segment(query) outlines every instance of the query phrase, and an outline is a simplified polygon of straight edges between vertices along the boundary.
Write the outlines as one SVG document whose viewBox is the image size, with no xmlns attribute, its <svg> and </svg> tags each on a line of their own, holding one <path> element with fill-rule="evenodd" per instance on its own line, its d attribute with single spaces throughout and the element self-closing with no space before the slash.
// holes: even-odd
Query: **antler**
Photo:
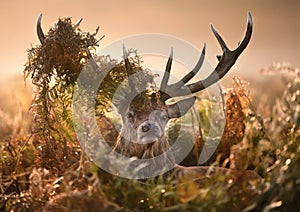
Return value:
<svg viewBox="0 0 300 212">
<path fill-rule="evenodd" d="M 169 57 L 166 67 L 165 73 L 162 80 L 160 88 L 161 91 L 165 91 L 165 89 L 166 89 L 170 74 L 172 64 L 173 56 L 173 48 L 171 48 L 170 56 Z"/>
<path fill-rule="evenodd" d="M 42 15 L 41 13 L 38 18 L 37 25 L 37 31 L 38 37 L 42 45 L 43 43 L 44 45 L 45 36 L 41 27 L 41 23 Z"/>
<path fill-rule="evenodd" d="M 194 77 L 201 67 L 203 63 L 205 55 L 205 51 L 206 45 L 204 45 L 201 55 L 195 67 L 179 81 L 171 85 L 167 85 L 169 77 L 170 71 L 170 67 L 172 63 L 172 55 L 170 56 L 168 61 L 167 66 L 161 85 L 161 91 L 169 95 L 162 95 L 163 100 L 166 100 L 172 97 L 183 96 L 201 91 L 202 90 L 217 82 L 218 81 L 227 74 L 230 69 L 235 63 L 238 58 L 247 46 L 250 40 L 252 33 L 253 24 L 251 14 L 249 11 L 248 16 L 247 30 L 243 40 L 238 47 L 234 50 L 230 50 L 222 38 L 211 24 L 211 28 L 222 49 L 223 53 L 221 57 L 218 56 L 219 62 L 213 72 L 206 78 L 197 82 L 185 85 L 188 81 Z"/>
<path fill-rule="evenodd" d="M 135 86 L 132 80 L 131 78 L 130 80 L 130 77 L 133 73 L 133 71 L 130 63 L 128 57 L 125 45 L 123 43 L 123 56 L 125 63 L 125 67 L 128 78 L 128 82 L 130 86 L 131 92 L 134 93 L 136 92 Z"/>
</svg>

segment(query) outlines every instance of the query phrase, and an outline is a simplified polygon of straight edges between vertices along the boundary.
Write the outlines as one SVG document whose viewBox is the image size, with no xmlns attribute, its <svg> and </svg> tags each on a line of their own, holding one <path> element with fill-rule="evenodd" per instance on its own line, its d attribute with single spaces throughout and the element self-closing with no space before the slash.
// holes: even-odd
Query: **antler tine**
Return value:
<svg viewBox="0 0 300 212">
<path fill-rule="evenodd" d="M 44 45 L 45 37 L 45 36 L 41 27 L 41 25 L 42 13 L 41 13 L 38 18 L 37 23 L 37 31 L 38 37 L 42 45 L 43 43 Z"/>
<path fill-rule="evenodd" d="M 220 35 L 216 30 L 212 24 L 211 23 L 211 28 L 215 36 L 221 47 L 223 52 L 228 51 L 229 49 L 226 44 L 222 37 Z"/>
<path fill-rule="evenodd" d="M 124 44 L 123 45 L 123 56 L 124 58 L 126 71 L 128 76 L 130 76 L 133 72 L 129 61 L 126 48 Z"/>
<path fill-rule="evenodd" d="M 206 44 L 207 43 L 204 43 L 204 47 L 203 47 L 201 55 L 195 67 L 185 76 L 180 80 L 184 83 L 186 83 L 196 75 L 201 68 L 203 64 L 205 56 Z"/>
<path fill-rule="evenodd" d="M 89 62 L 94 70 L 97 70 L 99 67 L 92 55 L 88 48 L 86 48 L 87 55 L 89 59 Z"/>
<path fill-rule="evenodd" d="M 136 91 L 134 83 L 133 84 L 132 80 L 129 80 L 129 78 L 133 73 L 133 71 L 130 64 L 127 53 L 126 48 L 124 43 L 123 45 L 123 55 L 125 63 L 125 67 L 128 78 L 128 81 L 132 92 L 135 92 Z"/>
<path fill-rule="evenodd" d="M 80 20 L 78 20 L 78 22 L 74 25 L 74 29 L 78 28 L 81 23 L 83 19 L 84 18 L 80 18 Z"/>
<path fill-rule="evenodd" d="M 179 81 L 176 83 L 169 86 L 170 88 L 174 89 L 178 89 L 183 86 L 196 75 L 201 68 L 203 64 L 205 57 L 206 44 L 205 42 L 199 59 L 197 63 L 194 68 Z"/>
<path fill-rule="evenodd" d="M 247 46 L 250 40 L 252 33 L 253 24 L 251 14 L 249 11 L 248 15 L 248 19 L 247 30 L 243 40 L 239 46 L 234 50 L 233 51 L 229 50 L 226 44 L 222 38 L 218 33 L 212 26 L 212 30 L 220 45 L 222 49 L 223 53 L 223 54 L 218 64 L 214 70 L 206 79 L 198 81 L 198 82 L 187 85 L 187 86 L 191 93 L 195 93 L 200 91 L 215 83 L 227 74 L 227 73 L 234 64 L 243 51 Z"/>
<path fill-rule="evenodd" d="M 173 58 L 173 47 L 171 47 L 171 49 L 168 61 L 166 67 L 164 75 L 161 83 L 160 90 L 164 92 L 166 91 L 166 89 L 168 82 L 170 74 Z"/>
<path fill-rule="evenodd" d="M 252 17 L 250 12 L 248 12 L 248 18 L 247 31 L 245 37 L 236 50 L 236 51 L 241 53 L 247 46 L 250 41 L 252 33 L 253 24 Z"/>
</svg>

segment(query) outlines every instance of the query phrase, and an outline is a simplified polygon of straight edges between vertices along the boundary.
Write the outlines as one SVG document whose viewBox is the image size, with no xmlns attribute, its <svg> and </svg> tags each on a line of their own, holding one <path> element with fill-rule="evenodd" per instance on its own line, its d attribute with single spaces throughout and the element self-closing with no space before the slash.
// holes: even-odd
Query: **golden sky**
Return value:
<svg viewBox="0 0 300 212">
<path fill-rule="evenodd" d="M 37 45 L 38 41 L 36 33 L 36 21 L 39 14 L 43 13 L 42 26 L 45 32 L 56 23 L 58 17 L 73 17 L 75 21 L 80 18 L 84 18 L 80 28 L 84 31 L 94 32 L 97 26 L 101 27 L 99 35 L 107 36 L 100 42 L 100 48 L 112 42 L 121 38 L 143 33 L 162 33 L 178 37 L 201 49 L 205 41 L 207 45 L 207 58 L 213 67 L 217 62 L 215 55 L 220 54 L 221 50 L 210 29 L 210 23 L 214 25 L 230 47 L 235 48 L 237 44 L 242 38 L 246 29 L 247 12 L 251 11 L 254 23 L 254 30 L 252 39 L 249 46 L 239 59 L 232 71 L 234 74 L 238 72 L 247 75 L 252 76 L 258 73 L 259 69 L 268 65 L 273 62 L 281 62 L 286 61 L 297 67 L 300 67 L 299 57 L 300 53 L 300 0 L 253 0 L 249 1 L 231 0 L 224 1 L 210 0 L 163 0 L 142 1 L 132 0 L 121 1 L 83 0 L 34 0 L 27 1 L 1 0 L 0 26 L 1 30 L 0 37 L 1 46 L 0 55 L 0 79 L 5 80 L 16 74 L 22 74 L 23 65 L 26 61 L 26 50 L 32 45 Z"/>
</svg>

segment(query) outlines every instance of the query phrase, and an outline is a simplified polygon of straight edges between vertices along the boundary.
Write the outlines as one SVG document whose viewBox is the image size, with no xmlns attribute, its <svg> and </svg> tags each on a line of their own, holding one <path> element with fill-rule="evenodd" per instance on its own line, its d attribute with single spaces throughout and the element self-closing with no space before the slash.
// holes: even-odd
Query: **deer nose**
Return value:
<svg viewBox="0 0 300 212">
<path fill-rule="evenodd" d="M 142 131 L 144 132 L 148 132 L 151 128 L 151 124 L 150 123 L 146 123 L 142 125 Z"/>
</svg>

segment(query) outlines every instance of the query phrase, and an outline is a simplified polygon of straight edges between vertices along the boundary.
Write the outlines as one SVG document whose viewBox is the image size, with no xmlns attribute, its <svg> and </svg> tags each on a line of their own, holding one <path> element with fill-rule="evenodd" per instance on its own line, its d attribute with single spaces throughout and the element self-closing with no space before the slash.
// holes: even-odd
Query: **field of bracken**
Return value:
<svg viewBox="0 0 300 212">
<path fill-rule="evenodd" d="M 249 89 L 249 83 L 237 77 L 233 78 L 231 88 L 222 91 L 223 108 L 226 112 L 226 121 L 220 144 L 214 154 L 205 165 L 213 167 L 222 167 L 238 170 L 237 180 L 223 173 L 191 179 L 182 177 L 179 183 L 171 176 L 145 180 L 130 180 L 107 173 L 96 166 L 81 149 L 74 130 L 72 112 L 73 93 L 77 78 L 90 57 L 86 51 L 87 47 L 94 54 L 94 47 L 99 44 L 96 38 L 98 28 L 95 33 L 82 32 L 80 28 L 74 28 L 70 18 L 61 18 L 56 27 L 49 30 L 44 44 L 28 49 L 28 60 L 25 65 L 24 76 L 27 82 L 33 86 L 33 99 L 28 108 L 20 99 L 26 99 L 28 94 L 10 99 L 12 103 L 4 102 L 0 104 L 0 211 L 119 211 L 291 211 L 300 210 L 300 126 L 300 73 L 298 69 L 284 63 L 273 64 L 262 69 L 261 76 L 272 75 L 282 81 L 280 93 L 273 97 L 274 101 L 258 102 L 259 95 Z M 116 142 L 117 133 L 112 124 L 112 117 L 106 117 L 114 90 L 126 77 L 124 70 L 125 65 L 122 60 L 103 81 L 103 90 L 97 94 L 96 109 L 99 122 L 98 127 L 111 146 Z M 203 95 L 197 94 L 198 103 L 194 110 L 202 120 L 192 120 L 196 130 L 187 133 L 194 141 L 194 147 L 189 156 L 180 164 L 186 166 L 197 165 L 197 157 L 207 139 L 207 134 L 212 124 L 208 118 L 213 104 Z M 135 65 L 136 72 L 143 70 L 147 72 L 151 81 L 151 71 L 142 67 L 141 59 L 135 51 L 131 51 L 130 62 Z M 117 62 L 106 56 L 96 56 L 95 59 L 100 66 L 108 66 Z M 169 127 L 168 135 L 171 143 L 175 140 L 178 133 L 176 119 Z M 247 181 L 245 170 L 254 170 L 261 178 Z M 114 161 L 122 165 L 122 161 Z"/>
</svg>

